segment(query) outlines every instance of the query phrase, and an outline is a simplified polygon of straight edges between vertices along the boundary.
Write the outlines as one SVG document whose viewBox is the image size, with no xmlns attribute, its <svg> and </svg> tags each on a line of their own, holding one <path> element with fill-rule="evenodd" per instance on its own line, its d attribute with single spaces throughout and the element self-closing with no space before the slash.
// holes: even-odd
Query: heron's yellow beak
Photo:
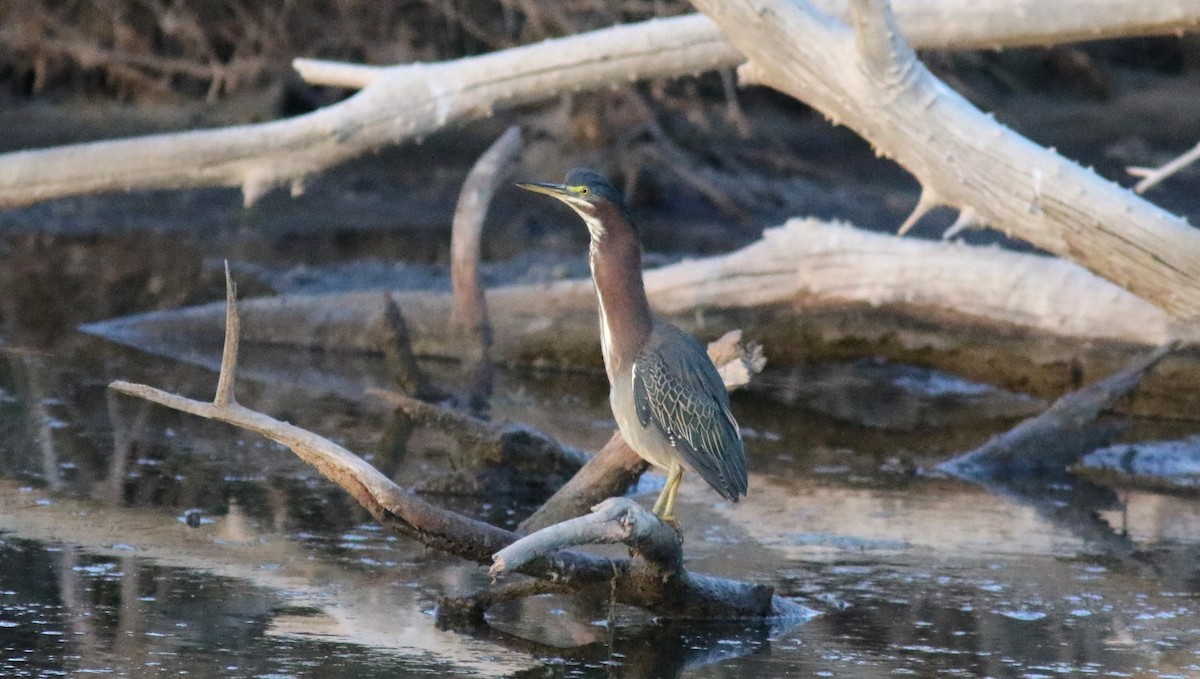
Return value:
<svg viewBox="0 0 1200 679">
<path fill-rule="evenodd" d="M 567 185 L 563 184 L 525 182 L 519 182 L 515 184 L 520 188 L 533 192 L 548 195 L 560 199 L 560 200 L 572 195 L 572 193 Z"/>
</svg>

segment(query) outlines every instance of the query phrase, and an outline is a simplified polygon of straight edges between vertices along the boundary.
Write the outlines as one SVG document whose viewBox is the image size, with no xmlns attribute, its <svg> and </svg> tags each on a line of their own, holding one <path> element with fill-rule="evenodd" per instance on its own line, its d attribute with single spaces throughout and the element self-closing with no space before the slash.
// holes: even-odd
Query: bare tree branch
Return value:
<svg viewBox="0 0 1200 679">
<path fill-rule="evenodd" d="M 607 544 L 624 543 L 666 573 L 675 572 L 682 568 L 681 538 L 676 531 L 647 510 L 627 498 L 614 497 L 606 500 L 593 508 L 591 513 L 551 525 L 524 537 L 496 553 L 488 574 L 494 578 L 515 570 L 535 559 L 545 557 L 561 549 L 589 544 Z"/>
<path fill-rule="evenodd" d="M 907 40 L 917 48 L 962 50 L 1044 45 L 1119 37 L 1176 34 L 1200 29 L 1200 10 L 1188 3 L 1161 0 L 1139 3 L 1128 0 L 1059 0 L 1051 4 L 1040 0 L 977 0 L 968 4 L 958 0 L 897 0 L 894 4 L 897 21 Z M 298 57 L 292 65 L 304 80 L 312 84 L 362 89 L 383 75 L 387 68 Z M 812 6 L 834 18 L 846 21 L 849 15 L 849 0 L 813 0 Z M 655 20 L 680 27 L 695 17 L 687 16 Z M 737 65 L 737 57 L 723 66 Z M 709 25 L 708 30 L 718 33 L 715 26 Z"/>
<path fill-rule="evenodd" d="M 926 206 L 934 200 L 954 208 L 973 208 L 979 221 L 1077 263 L 1148 300 L 1182 321 L 1200 321 L 1200 233 L 1181 219 L 1001 125 L 938 80 L 919 61 L 903 39 L 885 0 L 852 0 L 853 31 L 803 3 L 780 0 L 693 0 L 751 61 L 740 70 L 745 82 L 769 85 L 814 106 L 835 122 L 852 128 L 875 146 L 879 154 L 893 158 L 915 175 L 927 192 Z"/>
<path fill-rule="evenodd" d="M 302 186 L 305 177 L 382 146 L 417 138 L 451 124 L 491 115 L 496 109 L 549 99 L 561 94 L 634 80 L 676 76 L 738 65 L 745 59 L 706 17 L 691 15 L 612 28 L 454 61 L 380 68 L 298 60 L 295 66 L 314 82 L 365 88 L 346 101 L 303 116 L 254 125 L 74 145 L 0 155 L 0 207 L 13 207 L 61 197 L 110 191 L 215 186 L 242 187 L 244 201 L 250 205 L 275 186 Z M 977 2 L 909 0 L 901 6 L 899 23 L 912 44 L 921 47 L 987 48 L 1195 30 L 1200 24 L 1200 8 L 1191 3 L 1143 2 L 1136 0 L 1059 0 L 1051 5 L 1034 0 Z M 821 6 L 838 16 L 844 13 L 844 3 L 831 1 Z"/>
<path fill-rule="evenodd" d="M 521 132 L 518 126 L 509 128 L 476 162 L 463 184 L 456 207 L 451 232 L 451 278 L 454 301 L 449 322 L 474 348 L 476 360 L 486 361 L 492 340 L 484 290 L 479 274 L 482 232 L 487 211 L 496 188 L 520 148 Z"/>
</svg>

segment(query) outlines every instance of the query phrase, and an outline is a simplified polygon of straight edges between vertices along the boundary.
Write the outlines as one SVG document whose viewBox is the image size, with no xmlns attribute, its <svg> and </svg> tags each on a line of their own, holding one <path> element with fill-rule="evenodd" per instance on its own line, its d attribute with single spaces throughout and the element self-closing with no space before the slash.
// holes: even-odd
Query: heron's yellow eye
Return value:
<svg viewBox="0 0 1200 679">
<path fill-rule="evenodd" d="M 581 185 L 576 189 L 578 194 L 584 196 L 588 195 L 590 192 L 589 188 L 585 185 Z"/>
</svg>

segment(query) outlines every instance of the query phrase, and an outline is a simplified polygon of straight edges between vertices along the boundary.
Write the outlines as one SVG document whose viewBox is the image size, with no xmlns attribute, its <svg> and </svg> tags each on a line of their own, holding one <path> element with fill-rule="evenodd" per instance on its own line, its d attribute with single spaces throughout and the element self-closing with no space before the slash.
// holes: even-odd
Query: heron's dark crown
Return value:
<svg viewBox="0 0 1200 679">
<path fill-rule="evenodd" d="M 605 176 L 591 169 L 582 168 L 572 170 L 567 174 L 565 184 L 570 188 L 587 187 L 590 201 L 595 203 L 597 199 L 603 199 L 614 204 L 623 210 L 625 209 L 623 196 L 611 183 Z"/>
</svg>

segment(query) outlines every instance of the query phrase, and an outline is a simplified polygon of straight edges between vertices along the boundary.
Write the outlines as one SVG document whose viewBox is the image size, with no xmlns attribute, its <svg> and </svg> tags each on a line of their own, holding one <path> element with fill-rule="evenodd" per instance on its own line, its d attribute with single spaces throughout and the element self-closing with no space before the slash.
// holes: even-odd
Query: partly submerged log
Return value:
<svg viewBox="0 0 1200 679">
<path fill-rule="evenodd" d="M 1125 430 L 1124 423 L 1113 424 L 1097 422 L 1097 418 L 1131 392 L 1146 374 L 1174 349 L 1174 344 L 1167 344 L 1131 362 L 1129 366 L 1109 377 L 1065 395 L 1040 414 L 1023 421 L 1009 431 L 993 437 L 984 444 L 939 465 L 939 470 L 957 477 L 975 481 L 1049 474 L 1062 471 L 1088 452 L 1111 442 Z"/>
<path fill-rule="evenodd" d="M 1084 456 L 1074 470 L 1087 477 L 1118 485 L 1195 492 L 1200 490 L 1200 436 L 1192 436 L 1181 440 L 1153 441 L 1119 444 L 1099 449 Z"/>
<path fill-rule="evenodd" d="M 1011 389 L 1050 398 L 1120 368 L 1141 349 L 1175 340 L 1195 343 L 1200 330 L 1172 320 L 1161 309 L 1066 261 L 994 248 L 900 238 L 810 219 L 796 219 L 766 232 L 762 240 L 725 255 L 682 262 L 646 272 L 646 287 L 654 308 L 701 336 L 714 336 L 732 327 L 744 328 L 747 337 L 763 344 L 775 367 L 822 359 L 876 356 L 937 368 Z M 497 288 L 486 294 L 495 334 L 493 357 L 503 364 L 599 370 L 598 332 L 591 281 L 585 279 Z M 388 335 L 384 304 L 379 291 L 323 295 L 299 295 L 249 300 L 243 303 L 243 341 L 333 351 L 378 352 Z M 187 309 L 145 313 L 86 326 L 83 330 L 147 350 L 166 342 L 220 343 L 223 334 L 224 304 L 219 302 Z M 1177 417 L 1200 418 L 1200 356 L 1187 350 L 1175 353 L 1139 390 L 1133 411 Z M 404 311 L 418 355 L 459 359 L 459 343 L 448 321 L 453 300 L 448 293 L 409 290 L 390 293 Z"/>
</svg>

